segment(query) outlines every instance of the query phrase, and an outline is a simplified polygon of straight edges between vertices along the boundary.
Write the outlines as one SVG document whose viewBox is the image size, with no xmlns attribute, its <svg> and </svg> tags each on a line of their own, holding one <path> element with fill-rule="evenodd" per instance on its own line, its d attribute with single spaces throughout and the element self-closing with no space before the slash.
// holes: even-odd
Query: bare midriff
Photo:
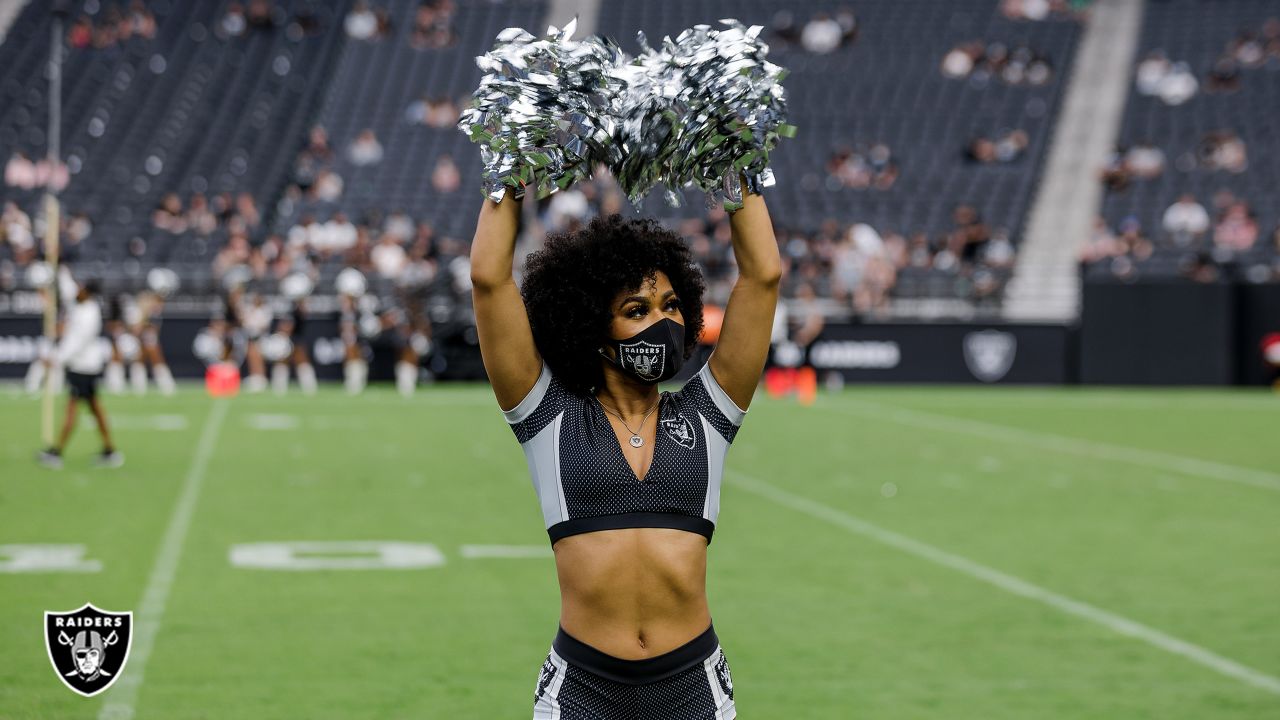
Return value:
<svg viewBox="0 0 1280 720">
<path fill-rule="evenodd" d="M 682 530 L 662 528 L 628 528 L 575 535 L 561 539 L 554 546 L 562 604 L 560 624 L 568 635 L 605 653 L 621 659 L 638 660 L 660 655 L 682 646 L 705 631 L 711 623 L 706 596 L 706 565 L 708 542 L 703 536 Z"/>
</svg>

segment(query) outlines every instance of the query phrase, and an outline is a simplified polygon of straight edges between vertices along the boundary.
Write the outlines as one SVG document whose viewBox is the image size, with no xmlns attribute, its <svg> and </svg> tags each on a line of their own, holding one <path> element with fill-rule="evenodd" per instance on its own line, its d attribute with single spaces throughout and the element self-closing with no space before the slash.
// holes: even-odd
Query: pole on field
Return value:
<svg viewBox="0 0 1280 720">
<path fill-rule="evenodd" d="M 53 272 L 52 281 L 46 290 L 43 332 L 52 349 L 56 347 L 56 319 L 57 315 L 60 212 L 56 181 L 59 176 L 60 150 L 63 19 L 70 11 L 66 0 L 59 0 L 54 3 L 51 26 L 49 66 L 49 115 L 47 139 L 47 158 L 50 169 L 47 179 L 44 207 L 45 213 L 45 251 L 46 261 Z M 53 374 L 61 369 L 51 365 L 46 371 L 42 408 L 42 440 L 45 446 L 52 446 L 54 439 L 54 389 Z"/>
</svg>

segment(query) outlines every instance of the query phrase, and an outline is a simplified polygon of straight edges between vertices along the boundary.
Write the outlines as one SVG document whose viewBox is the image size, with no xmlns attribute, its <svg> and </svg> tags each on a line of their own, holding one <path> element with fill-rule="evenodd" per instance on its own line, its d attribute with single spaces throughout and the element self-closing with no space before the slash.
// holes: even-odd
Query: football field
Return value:
<svg viewBox="0 0 1280 720">
<path fill-rule="evenodd" d="M 1143 718 L 1200 720 L 1280 718 L 1280 396 L 1264 391 L 953 388 L 851 388 L 806 407 L 758 396 L 730 453 L 709 576 L 710 608 L 732 669 L 739 716 L 745 720 Z M 39 403 L 0 386 L 0 711 L 2 720 L 103 718 L 292 720 L 302 718 L 528 719 L 538 670 L 557 626 L 558 598 L 553 562 L 522 453 L 485 385 L 425 387 L 410 401 L 377 387 L 354 399 L 329 386 L 316 397 L 260 395 L 213 401 L 191 385 L 174 397 L 105 396 L 127 464 L 116 471 L 93 468 L 96 435 L 86 415 L 59 472 L 37 466 Z M 85 603 L 135 614 L 130 661 L 113 688 L 90 700 L 70 692 L 54 674 L 44 645 L 43 612 L 76 609 Z"/>
</svg>

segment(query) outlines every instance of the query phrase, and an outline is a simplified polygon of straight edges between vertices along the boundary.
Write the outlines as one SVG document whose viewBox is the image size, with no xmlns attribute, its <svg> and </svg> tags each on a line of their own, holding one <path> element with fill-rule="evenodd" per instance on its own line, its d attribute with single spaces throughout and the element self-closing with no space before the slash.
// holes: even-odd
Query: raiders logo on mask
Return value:
<svg viewBox="0 0 1280 720">
<path fill-rule="evenodd" d="M 664 318 L 629 338 L 611 341 L 616 351 L 616 359 L 610 359 L 619 369 L 647 385 L 664 381 L 676 375 L 683 363 L 684 337 L 684 326 L 668 318 Z M 602 348 L 601 354 L 609 358 Z"/>
</svg>

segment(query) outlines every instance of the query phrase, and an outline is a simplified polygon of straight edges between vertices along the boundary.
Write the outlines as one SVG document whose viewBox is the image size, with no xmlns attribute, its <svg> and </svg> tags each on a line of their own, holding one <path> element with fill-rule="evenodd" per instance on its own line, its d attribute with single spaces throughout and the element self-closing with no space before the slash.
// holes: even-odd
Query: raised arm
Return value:
<svg viewBox="0 0 1280 720">
<path fill-rule="evenodd" d="M 744 206 L 731 215 L 732 241 L 739 274 L 726 307 L 718 343 L 710 361 L 710 369 L 716 380 L 738 407 L 745 410 L 750 403 L 767 357 L 780 284 L 782 265 L 770 218 L 763 197 L 748 193 L 744 183 L 743 194 Z"/>
<path fill-rule="evenodd" d="M 541 372 L 541 359 L 535 345 L 525 306 L 512 273 L 520 204 L 508 195 L 498 204 L 486 198 L 480 212 L 471 252 L 471 278 L 473 289 L 473 302 L 483 362 L 497 400 L 502 410 L 514 409 L 534 386 Z"/>
</svg>

